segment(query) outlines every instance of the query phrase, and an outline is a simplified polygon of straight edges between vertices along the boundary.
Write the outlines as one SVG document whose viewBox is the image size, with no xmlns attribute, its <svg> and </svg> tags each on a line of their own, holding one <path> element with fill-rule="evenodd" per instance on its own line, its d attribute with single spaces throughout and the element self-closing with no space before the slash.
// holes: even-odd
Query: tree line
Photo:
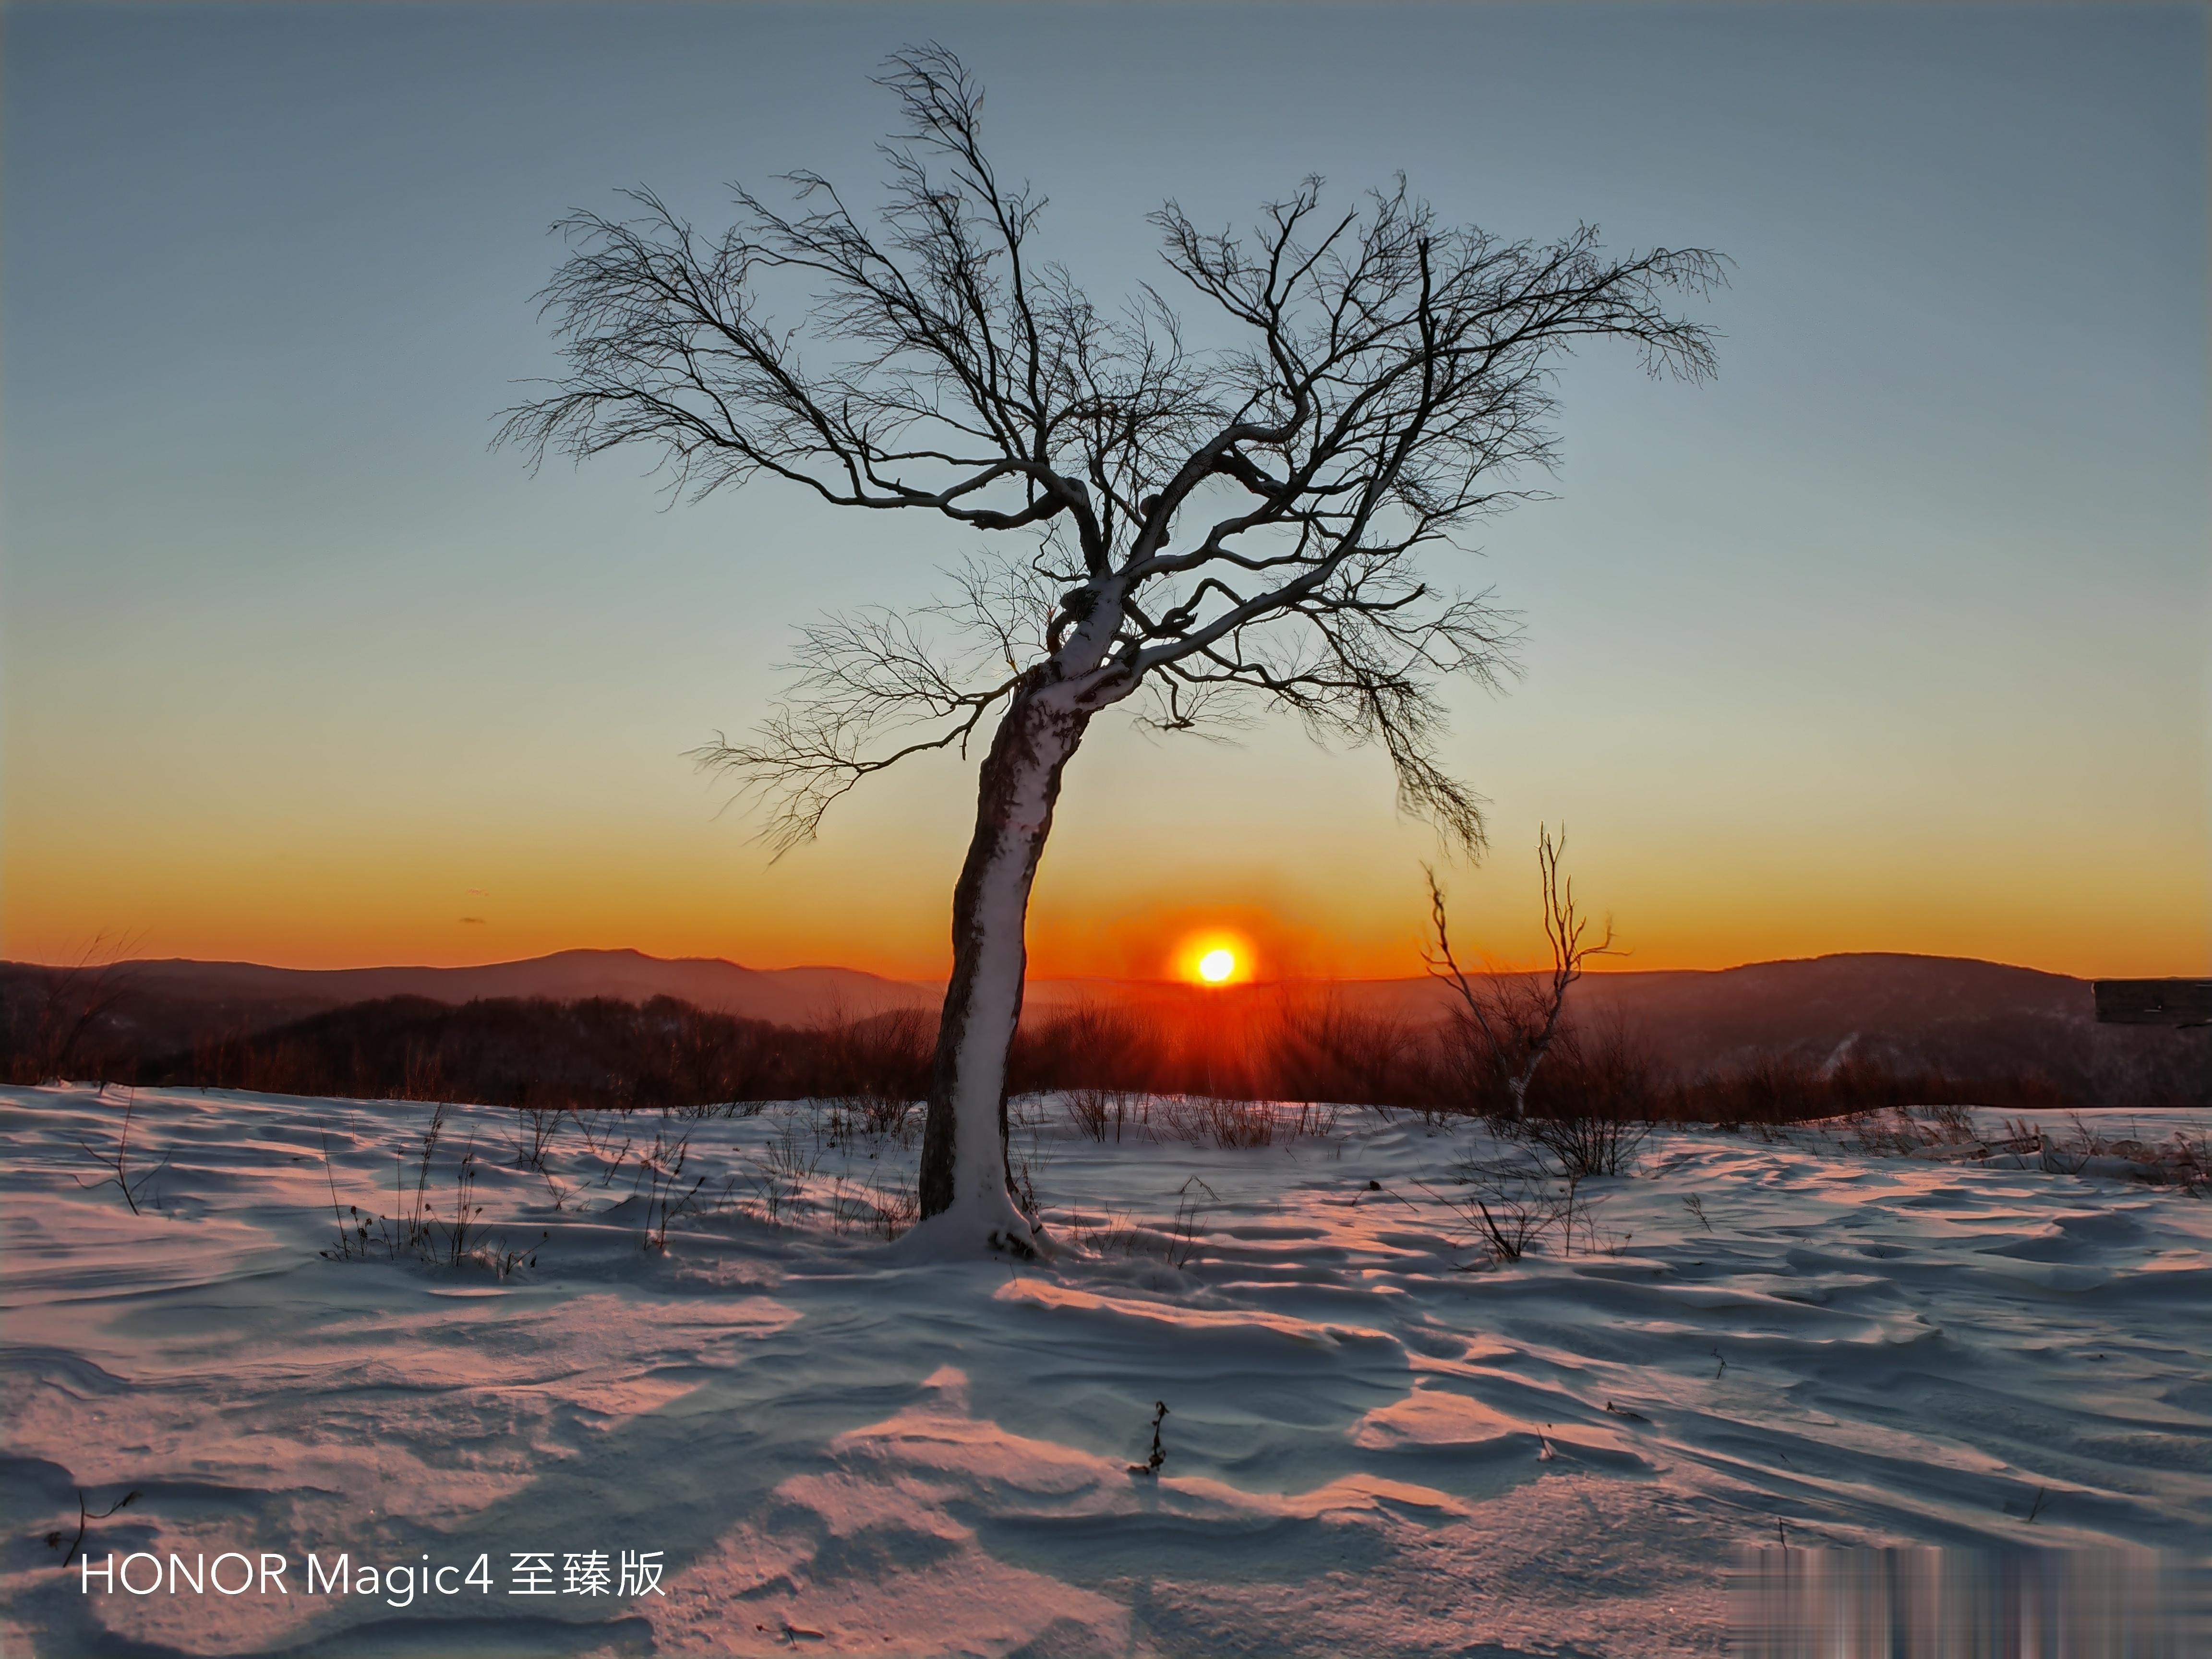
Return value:
<svg viewBox="0 0 2212 1659">
<path fill-rule="evenodd" d="M 161 1047 L 130 1023 L 60 1021 L 82 1038 L 73 1053 L 55 1053 L 34 999 L 17 994 L 4 1006 L 5 1073 L 18 1085 L 60 1079 L 352 1098 L 443 1100 L 532 1109 L 698 1111 L 758 1101 L 823 1097 L 919 1103 L 927 1097 L 937 1036 L 933 1017 L 915 1009 L 793 1027 L 705 1010 L 666 996 L 645 1002 L 495 999 L 453 1005 L 406 996 L 351 1004 L 258 1031 L 210 1032 L 180 1048 Z M 1095 1088 L 1233 1099 L 1314 1100 L 1435 1113 L 1610 1117 L 1659 1121 L 1784 1122 L 1879 1107 L 1953 1103 L 2028 1109 L 2069 1104 L 2072 1091 L 2041 1071 L 1988 1064 L 1966 1073 L 1867 1058 L 1832 1065 L 1772 1054 L 1709 1076 L 1676 1076 L 1630 1026 L 1559 1024 L 1540 1069 L 1499 1068 L 1487 1038 L 1467 1021 L 1425 1022 L 1358 1011 L 1324 994 L 1249 1002 L 1234 1018 L 1207 1000 L 1036 1010 L 1020 1025 L 1008 1060 L 1009 1093 Z"/>
</svg>

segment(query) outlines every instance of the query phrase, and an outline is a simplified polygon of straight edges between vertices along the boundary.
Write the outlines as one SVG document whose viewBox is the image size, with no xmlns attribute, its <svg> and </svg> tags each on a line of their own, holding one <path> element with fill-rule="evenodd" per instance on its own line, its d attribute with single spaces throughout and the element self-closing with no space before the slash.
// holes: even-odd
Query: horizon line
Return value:
<svg viewBox="0 0 2212 1659">
<path fill-rule="evenodd" d="M 936 988 L 945 985 L 950 975 L 909 977 L 830 963 L 804 963 L 779 967 L 753 967 L 728 957 L 693 955 L 659 957 L 631 946 L 571 946 L 534 956 L 466 963 L 374 963 L 334 967 L 299 967 L 242 959 L 175 956 L 118 958 L 106 963 L 0 958 L 0 967 L 76 972 L 108 972 L 128 968 L 179 964 L 213 968 L 248 968 L 283 973 L 326 975 L 391 972 L 464 973 L 535 965 L 566 957 L 629 957 L 656 964 L 713 964 L 750 974 L 842 973 L 893 985 Z M 1289 986 L 1413 983 L 1443 977 L 1436 975 L 1289 975 L 1214 986 L 1180 978 L 1079 974 L 1024 975 L 1026 985 L 1097 983 L 1126 987 L 1216 992 L 1250 991 Z M 2097 977 L 1975 957 L 1906 951 L 1863 950 L 1763 958 L 1714 968 L 1589 968 L 1581 973 L 1586 980 L 1663 974 L 1713 975 L 1757 968 L 1858 957 L 1971 963 L 2091 982 Z M 1545 974 L 1551 969 L 1540 966 L 1469 969 L 1470 976 L 1495 972 L 1513 975 Z"/>
</svg>

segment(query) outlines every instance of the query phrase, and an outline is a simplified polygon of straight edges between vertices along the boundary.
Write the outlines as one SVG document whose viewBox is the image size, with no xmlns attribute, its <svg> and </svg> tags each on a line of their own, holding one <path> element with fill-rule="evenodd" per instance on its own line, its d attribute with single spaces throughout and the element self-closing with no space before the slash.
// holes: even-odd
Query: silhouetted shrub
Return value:
<svg viewBox="0 0 2212 1659">
<path fill-rule="evenodd" d="M 1172 1069 L 1164 1065 L 1160 1024 L 1131 1010 L 1080 1006 L 1030 1015 L 1023 1020 L 1009 1059 L 1008 1088 L 1014 1094 L 1072 1089 L 1158 1090 L 1166 1086 L 1159 1080 Z"/>
<path fill-rule="evenodd" d="M 1664 1095 L 1656 1115 L 1665 1121 L 1779 1124 L 1891 1108 L 1954 1105 L 2027 1109 L 2051 1109 L 2065 1104 L 2063 1093 L 2047 1079 L 2028 1072 L 1960 1079 L 1937 1072 L 1902 1072 L 1852 1059 L 1821 1067 L 1779 1057 L 1762 1056 L 1740 1068 L 1677 1084 Z"/>
<path fill-rule="evenodd" d="M 225 1037 L 141 1066 L 144 1082 L 345 1097 L 456 1100 L 537 1110 L 569 1109 L 690 1110 L 732 1103 L 823 1097 L 913 1101 L 925 1095 L 933 1031 L 927 1018 L 908 1011 L 800 1030 L 702 1011 L 669 997 L 640 1006 L 604 998 L 567 1003 L 540 1000 L 486 1000 L 453 1006 L 419 998 L 393 998 L 350 1006 L 257 1035 Z"/>
</svg>

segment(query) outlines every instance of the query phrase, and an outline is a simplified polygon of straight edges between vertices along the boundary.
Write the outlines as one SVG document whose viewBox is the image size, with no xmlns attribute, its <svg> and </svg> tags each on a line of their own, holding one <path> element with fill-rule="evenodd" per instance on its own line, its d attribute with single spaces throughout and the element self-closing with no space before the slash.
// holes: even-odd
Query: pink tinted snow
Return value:
<svg viewBox="0 0 2212 1659">
<path fill-rule="evenodd" d="M 1590 1183 L 1596 1224 L 1569 1255 L 1553 1241 L 1516 1265 L 1489 1264 L 1447 1200 L 1480 1133 L 1347 1111 L 1329 1134 L 1232 1151 L 1171 1140 L 1087 1141 L 1053 1101 L 1017 1103 L 1014 1124 L 1058 1254 L 1048 1263 L 914 1262 L 880 1241 L 873 1204 L 913 1166 L 911 1140 L 856 1134 L 823 1103 L 694 1123 L 592 1121 L 565 1128 L 544 1172 L 521 1166 L 511 1114 L 454 1108 L 422 1184 L 438 1218 L 456 1203 L 458 1159 L 473 1136 L 481 1225 L 538 1255 L 526 1270 L 326 1258 L 349 1205 L 386 1218 L 414 1192 L 428 1106 L 144 1093 L 133 1117 L 148 1168 L 168 1158 L 134 1217 L 82 1149 L 113 1134 L 120 1102 L 84 1088 L 0 1091 L 0 1379 L 16 1511 L 39 1535 L 137 1486 L 148 1498 L 90 1533 L 96 1548 L 323 1547 L 396 1554 L 544 1525 L 581 1529 L 616 1492 L 670 1558 L 664 1595 L 554 1607 L 564 1619 L 643 1618 L 658 1650 L 684 1653 L 1110 1651 L 1450 1652 L 1480 1643 L 1644 1656 L 1718 1652 L 1724 1571 L 1739 1547 L 1955 1540 L 2124 1547 L 2208 1542 L 2212 1203 L 2110 1176 L 1865 1156 L 1820 1133 L 1655 1137 L 1633 1178 Z M 327 1638 L 375 1616 L 392 1651 L 465 1652 L 465 1630 L 326 1599 L 55 1597 L 53 1565 L 22 1557 L 0 1577 L 7 1651 L 82 1651 L 100 1630 L 187 1652 L 228 1653 Z M 653 1192 L 637 1157 L 655 1133 L 683 1136 L 703 1195 L 649 1249 Z M 1161 1398 L 1165 1463 L 1139 1475 Z"/>
</svg>

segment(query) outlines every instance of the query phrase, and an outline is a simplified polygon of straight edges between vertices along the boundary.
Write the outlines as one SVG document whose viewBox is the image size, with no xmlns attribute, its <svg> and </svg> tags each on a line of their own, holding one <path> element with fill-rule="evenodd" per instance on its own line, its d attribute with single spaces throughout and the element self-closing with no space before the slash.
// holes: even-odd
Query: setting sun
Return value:
<svg viewBox="0 0 2212 1659">
<path fill-rule="evenodd" d="M 1212 924 L 1184 934 L 1171 958 L 1168 976 L 1185 983 L 1215 988 L 1241 985 L 1251 981 L 1265 954 L 1247 933 Z"/>
</svg>

